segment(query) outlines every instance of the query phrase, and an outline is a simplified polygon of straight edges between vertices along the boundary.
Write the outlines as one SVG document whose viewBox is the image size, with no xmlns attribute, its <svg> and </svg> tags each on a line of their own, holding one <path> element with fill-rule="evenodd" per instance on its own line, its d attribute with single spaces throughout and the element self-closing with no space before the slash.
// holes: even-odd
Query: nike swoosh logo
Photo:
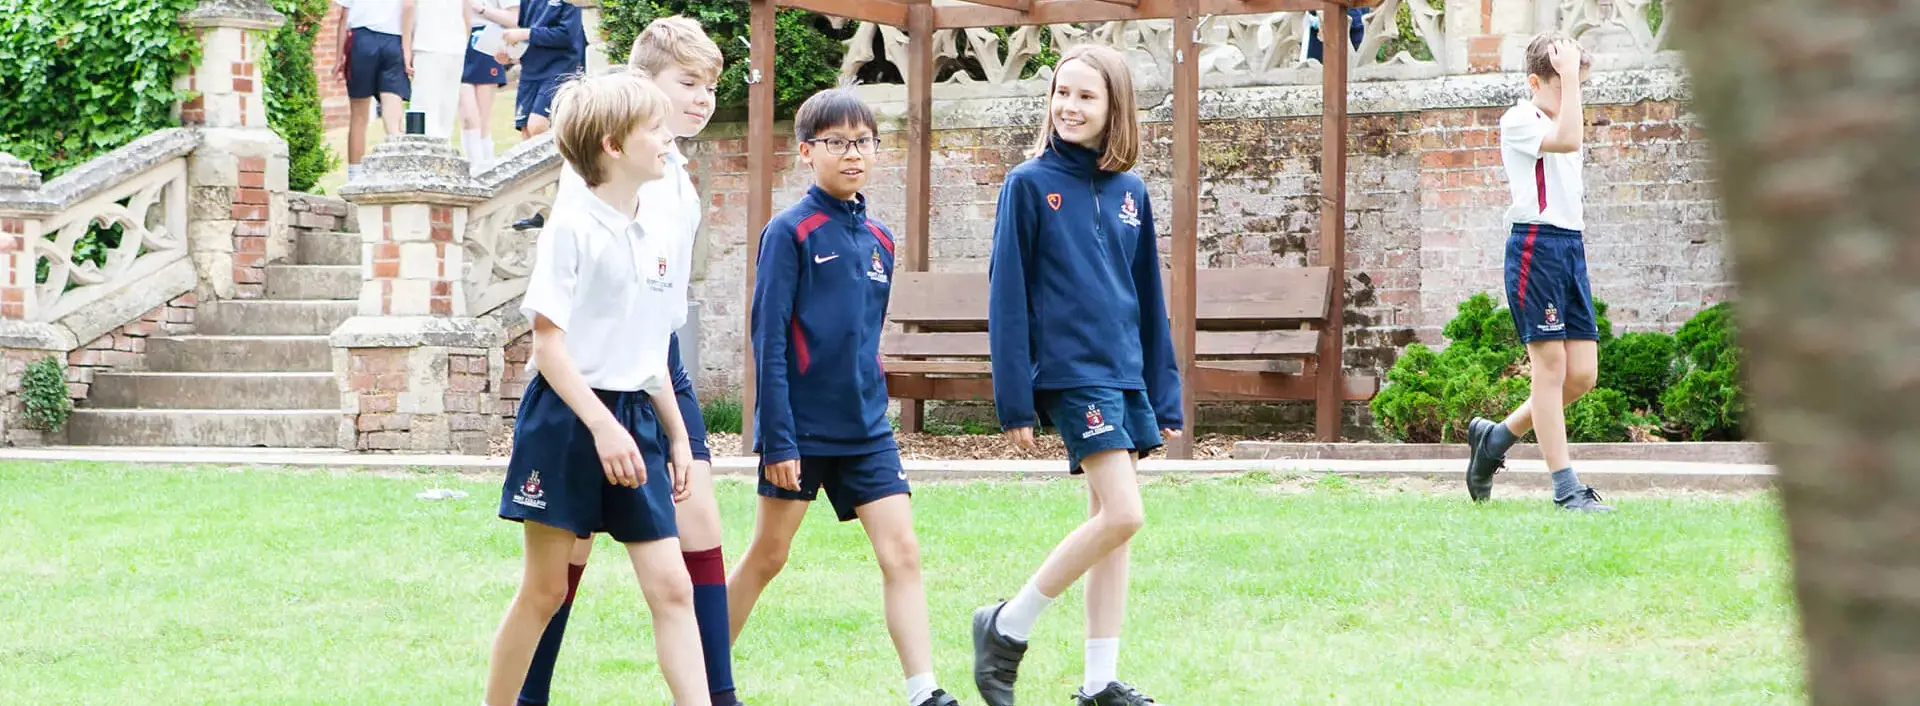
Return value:
<svg viewBox="0 0 1920 706">
<path fill-rule="evenodd" d="M 813 261 L 817 264 L 821 264 L 841 257 L 836 253 L 835 255 L 823 256 L 815 256 Z"/>
</svg>

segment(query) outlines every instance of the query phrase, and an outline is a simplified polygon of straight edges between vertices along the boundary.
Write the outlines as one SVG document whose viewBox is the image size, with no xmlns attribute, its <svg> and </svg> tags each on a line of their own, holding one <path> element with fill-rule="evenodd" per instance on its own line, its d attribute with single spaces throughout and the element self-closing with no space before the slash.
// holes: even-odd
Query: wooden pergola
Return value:
<svg viewBox="0 0 1920 706">
<path fill-rule="evenodd" d="M 753 240 L 773 216 L 772 194 L 775 184 L 775 10 L 789 8 L 903 28 L 909 37 L 904 78 L 908 93 L 907 219 L 896 270 L 927 272 L 930 230 L 932 92 L 934 87 L 934 32 L 948 29 L 1169 19 L 1173 20 L 1173 175 L 1171 288 L 1168 299 L 1174 342 L 1184 385 L 1183 407 L 1190 431 L 1197 419 L 1198 386 L 1195 381 L 1197 235 L 1199 208 L 1199 25 L 1204 17 L 1295 11 L 1323 11 L 1323 27 L 1343 27 L 1347 8 L 1375 6 L 1379 0 L 978 0 L 936 3 L 932 0 L 750 0 L 750 34 L 748 160 L 748 229 L 745 295 L 750 310 L 758 251 Z M 1341 348 L 1344 296 L 1348 52 L 1343 29 L 1323 52 L 1321 254 L 1329 269 L 1330 306 L 1324 324 L 1336 334 L 1322 337 L 1316 354 L 1323 368 L 1314 378 L 1317 434 L 1324 441 L 1338 440 L 1345 391 Z M 751 337 L 744 337 L 743 432 L 748 439 L 754 434 L 755 375 Z M 1190 459 L 1193 433 L 1169 444 L 1169 456 Z"/>
</svg>

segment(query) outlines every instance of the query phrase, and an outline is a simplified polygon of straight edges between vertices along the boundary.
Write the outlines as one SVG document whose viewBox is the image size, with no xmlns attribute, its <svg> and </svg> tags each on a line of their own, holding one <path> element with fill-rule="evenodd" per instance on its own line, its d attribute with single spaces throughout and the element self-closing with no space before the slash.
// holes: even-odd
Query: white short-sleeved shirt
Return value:
<svg viewBox="0 0 1920 706">
<path fill-rule="evenodd" d="M 502 11 L 512 14 L 517 10 L 519 3 L 515 0 L 480 0 L 489 9 Z M 482 13 L 474 13 L 472 17 L 472 29 L 479 29 L 490 25 L 500 28 L 500 24 L 486 18 Z"/>
<path fill-rule="evenodd" d="M 686 167 L 688 161 L 680 151 L 677 142 L 668 148 L 668 163 L 662 178 L 644 184 L 640 189 L 636 220 L 649 237 L 658 237 L 674 244 L 668 266 L 668 273 L 678 300 L 673 306 L 673 331 L 685 325 L 694 246 L 701 218 L 702 204 Z M 577 194 L 591 194 L 584 181 L 569 165 L 563 165 L 555 205 Z"/>
<path fill-rule="evenodd" d="M 463 18 L 463 6 L 466 0 L 417 0 L 415 15 L 413 45 L 414 51 L 464 55 L 470 35 L 470 30 Z"/>
<path fill-rule="evenodd" d="M 558 195 L 536 244 L 536 258 L 520 311 L 530 319 L 542 314 L 566 333 L 566 351 L 589 386 L 599 390 L 671 393 L 668 360 L 669 339 L 676 327 L 673 307 L 677 305 L 684 320 L 685 298 L 669 273 L 669 263 L 678 251 L 678 243 L 648 233 L 641 224 L 583 188 L 578 193 Z M 529 360 L 527 369 L 537 371 L 535 361 Z"/>
<path fill-rule="evenodd" d="M 349 28 L 363 28 L 387 34 L 400 35 L 403 31 L 402 20 L 403 0 L 333 0 L 335 4 L 345 8 L 347 21 Z"/>
<path fill-rule="evenodd" d="M 1554 121 L 1530 101 L 1522 100 L 1504 114 L 1500 122 L 1502 158 L 1512 196 L 1506 219 L 1512 223 L 1541 223 L 1575 231 L 1584 231 L 1582 173 L 1584 162 L 1582 152 L 1546 153 L 1541 150 L 1544 139 L 1554 131 Z"/>
</svg>

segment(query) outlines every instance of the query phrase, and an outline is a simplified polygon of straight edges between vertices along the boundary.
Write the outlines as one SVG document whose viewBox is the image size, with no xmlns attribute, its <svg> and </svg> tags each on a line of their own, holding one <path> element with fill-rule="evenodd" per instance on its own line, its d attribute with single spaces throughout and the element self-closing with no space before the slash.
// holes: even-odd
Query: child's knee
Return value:
<svg viewBox="0 0 1920 706">
<path fill-rule="evenodd" d="M 1104 532 L 1122 541 L 1128 540 L 1144 527 L 1145 522 L 1144 509 L 1139 503 L 1106 503 L 1095 518 L 1100 522 Z"/>
<path fill-rule="evenodd" d="M 561 574 L 553 577 L 545 577 L 539 578 L 529 577 L 525 580 L 516 598 L 526 609 L 538 615 L 549 616 L 558 611 L 565 601 L 569 590 L 566 576 Z"/>
<path fill-rule="evenodd" d="M 741 560 L 742 568 L 757 574 L 769 577 L 776 575 L 782 571 L 788 560 L 790 549 L 790 542 L 762 540 L 750 544 L 746 553 Z"/>
<path fill-rule="evenodd" d="M 1575 396 L 1584 394 L 1592 390 L 1597 384 L 1598 370 L 1587 366 L 1576 370 L 1570 370 L 1566 373 L 1565 388 Z"/>
<path fill-rule="evenodd" d="M 915 537 L 910 532 L 900 536 L 888 538 L 875 544 L 875 555 L 885 576 L 892 577 L 904 577 L 917 576 L 921 570 L 920 548 Z"/>
</svg>

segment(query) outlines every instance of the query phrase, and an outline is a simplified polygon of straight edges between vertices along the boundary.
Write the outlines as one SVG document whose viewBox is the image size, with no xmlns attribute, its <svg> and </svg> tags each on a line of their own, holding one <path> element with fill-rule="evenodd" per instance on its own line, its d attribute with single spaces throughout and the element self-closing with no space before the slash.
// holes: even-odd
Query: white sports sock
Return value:
<svg viewBox="0 0 1920 706">
<path fill-rule="evenodd" d="M 938 689 L 936 681 L 933 673 L 928 672 L 914 675 L 906 678 L 906 690 L 908 694 L 908 706 L 918 706 L 932 697 L 934 692 Z"/>
<path fill-rule="evenodd" d="M 1085 646 L 1085 675 L 1083 681 L 1082 691 L 1089 696 L 1096 694 L 1106 688 L 1108 684 L 1117 680 L 1117 663 L 1120 638 L 1087 639 Z"/>
<path fill-rule="evenodd" d="M 468 160 L 475 164 L 482 164 L 490 156 L 489 151 L 484 149 L 485 143 L 478 129 L 463 130 L 462 137 L 462 143 Z"/>
<path fill-rule="evenodd" d="M 997 619 L 998 628 L 1001 634 L 1017 641 L 1024 642 L 1028 640 L 1033 626 L 1039 615 L 1054 599 L 1046 596 L 1030 580 L 1001 610 Z"/>
</svg>

